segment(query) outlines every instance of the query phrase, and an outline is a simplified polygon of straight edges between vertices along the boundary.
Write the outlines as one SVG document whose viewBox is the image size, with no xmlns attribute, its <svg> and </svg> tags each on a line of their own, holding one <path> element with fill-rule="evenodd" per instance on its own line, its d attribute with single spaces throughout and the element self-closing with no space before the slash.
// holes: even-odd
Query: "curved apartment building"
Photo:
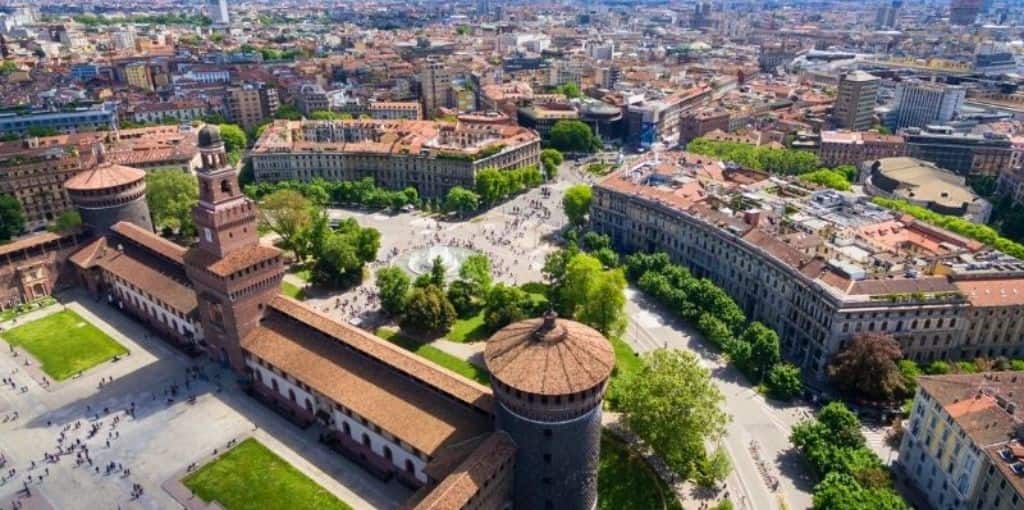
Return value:
<svg viewBox="0 0 1024 510">
<path fill-rule="evenodd" d="M 594 229 L 609 235 L 616 246 L 631 251 L 664 251 L 699 277 L 706 277 L 727 291 L 752 320 L 761 321 L 779 333 L 785 355 L 819 377 L 831 356 L 858 333 L 891 333 L 899 342 L 905 356 L 922 362 L 941 359 L 1024 355 L 1024 262 L 987 249 L 981 244 L 875 206 L 858 197 L 827 191 L 810 192 L 783 180 L 729 168 L 705 157 L 681 153 L 673 157 L 663 153 L 612 174 L 595 187 L 590 219 Z"/>
</svg>

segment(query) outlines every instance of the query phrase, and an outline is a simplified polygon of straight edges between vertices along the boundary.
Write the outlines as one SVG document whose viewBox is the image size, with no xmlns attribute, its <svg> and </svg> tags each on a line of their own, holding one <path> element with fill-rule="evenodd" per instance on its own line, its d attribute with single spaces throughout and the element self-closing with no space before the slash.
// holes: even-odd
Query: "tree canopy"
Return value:
<svg viewBox="0 0 1024 510">
<path fill-rule="evenodd" d="M 559 120 L 552 127 L 549 133 L 549 143 L 551 147 L 563 152 L 586 153 L 594 152 L 602 147 L 601 141 L 592 131 L 589 125 L 579 120 Z"/>
<path fill-rule="evenodd" d="M 405 306 L 405 310 L 400 320 L 400 324 L 403 329 L 428 333 L 441 333 L 447 331 L 456 320 L 456 311 L 441 288 L 434 285 L 428 285 L 424 287 L 413 288 L 408 297 Z"/>
<path fill-rule="evenodd" d="M 846 347 L 834 355 L 827 367 L 827 373 L 831 381 L 844 393 L 875 401 L 890 401 L 905 393 L 905 383 L 898 364 L 902 356 L 899 344 L 890 334 L 856 334 Z"/>
<path fill-rule="evenodd" d="M 192 218 L 192 209 L 198 201 L 198 183 L 194 175 L 176 170 L 155 170 L 146 173 L 146 194 L 148 206 L 154 223 L 158 228 L 176 231 L 183 236 L 195 236 L 195 228 Z"/>
<path fill-rule="evenodd" d="M 698 138 L 691 141 L 687 146 L 687 151 L 737 163 L 744 167 L 756 170 L 764 170 L 769 172 L 788 175 L 806 174 L 822 167 L 818 156 L 810 152 L 799 150 L 770 148 L 735 142 L 714 141 L 703 138 Z"/>
<path fill-rule="evenodd" d="M 446 196 L 444 206 L 447 211 L 457 212 L 462 216 L 479 208 L 480 198 L 478 194 L 472 191 L 459 186 L 454 186 L 448 192 Z"/>
<path fill-rule="evenodd" d="M 657 350 L 643 355 L 641 369 L 634 374 L 625 377 L 617 393 L 619 401 L 619 409 L 628 428 L 657 453 L 675 473 L 685 478 L 694 477 L 701 463 L 709 457 L 705 444 L 717 442 L 724 435 L 729 416 L 720 408 L 725 398 L 711 380 L 709 370 L 701 366 L 695 354 L 687 351 L 671 350 Z"/>
<path fill-rule="evenodd" d="M 281 189 L 261 198 L 259 202 L 262 223 L 266 225 L 281 237 L 283 247 L 303 255 L 307 252 L 304 247 L 300 246 L 303 232 L 311 226 L 315 212 L 313 203 L 296 190 L 288 189 Z"/>
<path fill-rule="evenodd" d="M 559 166 L 563 163 L 564 158 L 561 152 L 553 148 L 546 148 L 541 151 L 541 155 L 540 157 L 542 166 L 548 179 L 554 178 L 557 174 Z"/>
<path fill-rule="evenodd" d="M 563 197 L 562 204 L 566 215 L 571 223 L 575 225 L 581 225 L 585 224 L 590 208 L 592 200 L 592 188 L 587 185 L 581 184 L 572 186 L 568 189 Z"/>
<path fill-rule="evenodd" d="M 407 297 L 411 287 L 411 282 L 409 276 L 400 268 L 393 266 L 390 266 L 379 269 L 376 275 L 376 285 L 379 291 L 381 303 L 381 308 L 387 313 L 393 315 L 398 315 L 404 310 Z"/>
<path fill-rule="evenodd" d="M 0 194 L 0 241 L 7 241 L 24 231 L 26 221 L 26 217 L 23 209 L 19 201 L 14 197 L 8 194 Z"/>
<path fill-rule="evenodd" d="M 61 233 L 69 233 L 81 227 L 82 223 L 82 219 L 80 213 L 74 209 L 70 209 L 61 213 L 57 218 L 52 226 L 52 230 Z"/>
</svg>

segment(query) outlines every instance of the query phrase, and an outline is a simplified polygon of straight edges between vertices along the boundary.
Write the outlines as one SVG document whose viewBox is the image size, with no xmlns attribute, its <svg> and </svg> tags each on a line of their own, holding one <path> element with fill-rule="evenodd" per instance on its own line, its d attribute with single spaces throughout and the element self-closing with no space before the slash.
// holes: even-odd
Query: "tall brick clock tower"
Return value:
<svg viewBox="0 0 1024 510">
<path fill-rule="evenodd" d="M 199 200 L 192 213 L 200 241 L 185 254 L 186 271 L 196 291 L 201 322 L 209 354 L 243 375 L 246 371 L 239 342 L 259 324 L 265 306 L 279 291 L 284 271 L 281 250 L 260 244 L 257 231 L 257 208 L 253 202 L 242 194 L 238 180 L 239 169 L 228 163 L 223 141 L 217 128 L 207 124 L 197 135 L 202 164 L 198 172 Z"/>
</svg>

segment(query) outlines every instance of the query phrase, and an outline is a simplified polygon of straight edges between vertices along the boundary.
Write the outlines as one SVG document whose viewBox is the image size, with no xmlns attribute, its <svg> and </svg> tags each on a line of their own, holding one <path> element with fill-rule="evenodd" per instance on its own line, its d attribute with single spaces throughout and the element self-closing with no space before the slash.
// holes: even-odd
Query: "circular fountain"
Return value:
<svg viewBox="0 0 1024 510">
<path fill-rule="evenodd" d="M 446 275 L 450 280 L 458 276 L 462 263 L 470 256 L 476 253 L 474 250 L 452 246 L 439 245 L 413 250 L 401 255 L 397 261 L 398 266 L 416 276 L 430 272 L 435 258 L 440 258 L 447 270 Z"/>
</svg>

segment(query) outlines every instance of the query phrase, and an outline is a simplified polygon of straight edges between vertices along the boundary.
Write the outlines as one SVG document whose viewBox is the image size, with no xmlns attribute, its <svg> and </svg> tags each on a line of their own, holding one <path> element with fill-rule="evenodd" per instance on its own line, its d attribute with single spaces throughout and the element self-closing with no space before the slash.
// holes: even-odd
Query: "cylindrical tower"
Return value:
<svg viewBox="0 0 1024 510">
<path fill-rule="evenodd" d="M 497 427 L 510 435 L 517 447 L 515 466 L 514 502 L 515 508 L 529 510 L 592 510 L 597 504 L 597 475 L 601 428 L 601 406 L 607 382 L 615 363 L 614 353 L 607 339 L 595 329 L 576 322 L 557 318 L 553 312 L 543 318 L 526 320 L 511 324 L 495 333 L 487 343 L 484 356 L 491 378 L 494 395 L 498 403 L 496 414 Z"/>
<path fill-rule="evenodd" d="M 107 161 L 101 144 L 94 149 L 96 164 L 93 168 L 79 173 L 67 180 L 64 185 L 72 202 L 81 215 L 83 224 L 91 228 L 96 235 L 106 234 L 113 225 L 121 221 L 130 222 L 149 231 L 153 229 L 146 199 L 145 171 L 139 169 L 113 164 Z"/>
</svg>

